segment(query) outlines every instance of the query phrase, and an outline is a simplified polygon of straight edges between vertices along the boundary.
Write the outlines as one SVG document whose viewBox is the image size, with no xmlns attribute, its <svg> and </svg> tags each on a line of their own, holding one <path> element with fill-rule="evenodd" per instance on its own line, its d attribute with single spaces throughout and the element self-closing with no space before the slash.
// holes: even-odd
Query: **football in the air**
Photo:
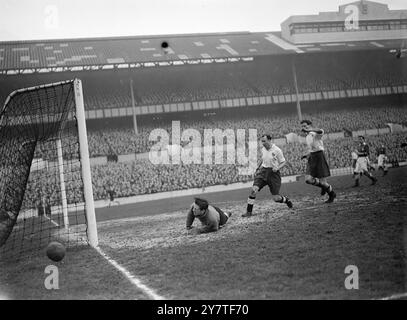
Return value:
<svg viewBox="0 0 407 320">
<path fill-rule="evenodd" d="M 64 257 L 66 252 L 66 250 L 63 244 L 59 243 L 60 242 L 52 241 L 54 242 L 50 242 L 48 246 L 47 245 L 46 253 L 49 259 L 50 259 L 53 261 L 57 262 L 61 261 Z"/>
</svg>

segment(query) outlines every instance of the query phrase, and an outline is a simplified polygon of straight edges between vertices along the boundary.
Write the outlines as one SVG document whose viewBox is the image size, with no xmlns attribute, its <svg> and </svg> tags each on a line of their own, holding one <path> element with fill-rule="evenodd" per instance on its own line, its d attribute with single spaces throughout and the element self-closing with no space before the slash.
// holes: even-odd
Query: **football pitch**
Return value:
<svg viewBox="0 0 407 320">
<path fill-rule="evenodd" d="M 245 212 L 248 189 L 203 195 L 208 201 L 233 214 L 226 226 L 218 232 L 200 235 L 187 235 L 185 229 L 186 211 L 194 198 L 184 197 L 97 209 L 97 216 L 100 248 L 104 255 L 89 247 L 69 248 L 63 261 L 58 263 L 50 261 L 43 252 L 26 260 L 10 263 L 2 263 L 0 277 L 0 297 L 6 299 L 150 299 L 154 295 L 167 299 L 376 299 L 406 294 L 407 192 L 407 168 L 394 168 L 373 187 L 365 176 L 359 188 L 351 188 L 353 181 L 351 176 L 333 177 L 329 179 L 337 192 L 337 200 L 332 204 L 324 204 L 318 189 L 301 182 L 283 184 L 281 193 L 290 197 L 294 204 L 294 209 L 272 202 L 266 187 L 258 196 L 254 209 L 254 216 L 249 219 L 240 217 Z M 59 272 L 59 289 L 49 290 L 44 287 L 46 265 L 57 265 Z M 356 266 L 358 271 L 358 289 L 347 289 L 344 282 L 350 274 L 345 272 L 346 266 Z"/>
</svg>

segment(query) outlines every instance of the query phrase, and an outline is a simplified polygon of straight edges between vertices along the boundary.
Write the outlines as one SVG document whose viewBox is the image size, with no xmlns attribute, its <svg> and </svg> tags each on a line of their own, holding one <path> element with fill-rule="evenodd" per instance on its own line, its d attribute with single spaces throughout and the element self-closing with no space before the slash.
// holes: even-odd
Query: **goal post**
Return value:
<svg viewBox="0 0 407 320">
<path fill-rule="evenodd" d="M 66 190 L 64 174 L 64 167 L 63 158 L 62 143 L 60 138 L 59 137 L 56 141 L 57 152 L 58 158 L 58 165 L 60 181 L 61 198 L 62 208 L 63 217 L 64 221 L 64 225 L 65 229 L 69 228 L 68 207 L 67 201 Z"/>
<path fill-rule="evenodd" d="M 87 135 L 85 116 L 82 85 L 79 79 L 74 79 L 75 100 L 79 138 L 80 156 L 82 164 L 82 173 L 84 188 L 84 193 L 86 209 L 86 215 L 88 227 L 88 233 L 89 243 L 95 248 L 98 244 L 97 228 L 96 221 L 95 212 L 91 174 Z"/>
<path fill-rule="evenodd" d="M 0 257 L 21 256 L 42 249 L 51 241 L 58 240 L 69 246 L 80 244 L 88 244 L 94 247 L 98 246 L 98 241 L 89 155 L 82 87 L 81 79 L 64 81 L 16 90 L 8 96 L 4 105 L 0 112 Z"/>
</svg>

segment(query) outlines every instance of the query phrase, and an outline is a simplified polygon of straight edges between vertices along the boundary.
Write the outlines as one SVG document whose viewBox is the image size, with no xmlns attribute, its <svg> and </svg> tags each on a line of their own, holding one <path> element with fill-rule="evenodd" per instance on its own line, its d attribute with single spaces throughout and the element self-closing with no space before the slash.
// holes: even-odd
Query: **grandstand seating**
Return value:
<svg viewBox="0 0 407 320">
<path fill-rule="evenodd" d="M 93 65 L 137 63 L 156 61 L 181 60 L 202 58 L 202 54 L 214 58 L 236 57 L 235 53 L 230 53 L 219 45 L 223 42 L 234 48 L 234 52 L 241 56 L 247 56 L 273 54 L 284 54 L 285 50 L 265 39 L 266 33 L 244 33 L 186 35 L 158 36 L 107 38 L 93 39 L 36 41 L 30 42 L 0 42 L 0 56 L 8 59 L 0 59 L 0 69 L 9 69 L 65 67 L 87 65 Z M 160 46 L 163 39 L 169 43 L 171 51 L 164 52 Z M 252 41 L 256 41 L 259 45 L 254 45 Z M 202 43 L 203 46 L 196 45 Z"/>
<path fill-rule="evenodd" d="M 246 114 L 242 113 L 231 115 L 214 115 L 196 119 L 180 119 L 181 131 L 188 129 L 197 129 L 204 138 L 204 129 L 218 129 L 222 130 L 231 129 L 235 131 L 239 129 L 257 129 L 257 135 L 270 134 L 273 139 L 284 138 L 288 133 L 293 132 L 299 134 L 298 118 L 296 113 L 284 114 L 264 112 L 259 112 L 254 116 L 250 110 Z M 152 121 L 139 123 L 138 134 L 134 134 L 134 129 L 127 124 L 116 128 L 112 127 L 103 129 L 88 129 L 89 152 L 91 157 L 106 156 L 113 154 L 120 155 L 144 153 L 149 152 L 155 141 L 149 141 L 149 136 L 152 130 L 159 128 L 165 130 L 171 135 L 172 129 L 170 120 Z M 403 106 L 391 106 L 387 107 L 365 108 L 346 110 L 334 110 L 322 112 L 318 111 L 303 113 L 303 118 L 312 120 L 315 125 L 323 128 L 327 133 L 358 131 L 364 129 L 374 129 L 385 128 L 387 123 L 407 123 L 407 114 Z M 54 160 L 43 150 L 52 149 L 40 146 L 36 151 L 35 157 L 47 160 Z M 75 143 L 66 139 L 66 143 Z M 64 154 L 65 159 L 70 155 Z"/>
<path fill-rule="evenodd" d="M 56 82 L 77 77 L 83 81 L 85 105 L 86 110 L 99 110 L 132 106 L 129 84 L 132 78 L 135 95 L 135 102 L 137 106 L 236 98 L 244 98 L 295 93 L 291 65 L 295 63 L 299 93 L 370 88 L 407 84 L 407 65 L 385 52 L 365 52 L 361 51 L 303 55 L 292 57 L 288 55 L 274 56 L 257 56 L 253 62 L 245 62 L 199 65 L 187 65 L 157 68 L 139 68 L 119 70 L 56 73 L 27 75 L 0 76 L 0 104 L 12 90 L 45 83 Z M 253 178 L 239 175 L 235 165 L 202 165 L 154 166 L 145 159 L 130 163 L 112 163 L 92 167 L 95 199 L 102 199 L 106 195 L 105 186 L 112 185 L 118 197 L 245 181 Z M 205 128 L 232 129 L 257 129 L 259 134 L 271 134 L 273 138 L 280 138 L 291 132 L 299 133 L 298 118 L 293 105 L 285 104 L 285 110 L 277 111 L 276 106 L 268 106 L 266 110 L 258 111 L 255 106 L 236 109 L 230 107 L 229 111 L 213 110 L 214 116 L 204 116 L 203 112 L 174 115 L 173 119 L 181 120 L 181 129 L 194 128 L 202 132 Z M 152 144 L 148 138 L 152 129 L 161 128 L 171 133 L 171 118 L 156 113 L 149 118 L 139 118 L 139 132 L 136 136 L 128 121 L 126 126 L 106 126 L 100 129 L 88 124 L 88 138 L 91 157 L 140 153 L 148 152 Z M 405 108 L 402 104 L 385 104 L 380 107 L 342 109 L 320 108 L 304 108 L 302 117 L 310 119 L 327 133 L 386 127 L 386 123 L 407 123 Z M 332 168 L 349 166 L 353 142 L 349 138 L 326 142 L 327 154 Z M 107 57 L 117 56 L 120 52 L 124 60 L 135 58 L 129 55 L 128 47 L 122 52 L 116 47 L 98 47 L 99 42 L 87 42 L 88 50 L 83 47 L 63 47 L 69 51 L 69 56 L 80 56 L 90 64 L 100 59 L 93 57 L 91 51 L 96 49 Z M 378 144 L 385 143 L 392 158 L 407 159 L 406 150 L 397 148 L 406 135 L 392 135 L 370 136 L 368 141 L 374 149 Z M 284 176 L 304 172 L 305 163 L 299 159 L 305 151 L 303 145 L 290 144 L 282 148 L 291 166 L 283 169 Z M 57 200 L 53 192 L 56 181 L 40 181 L 42 186 L 28 186 L 27 201 L 35 202 L 34 190 L 41 189 L 45 192 L 53 194 L 52 199 Z M 38 147 L 36 157 L 53 160 Z M 49 43 L 37 47 L 38 51 L 51 50 L 44 47 L 55 45 Z M 41 62 L 48 56 L 41 53 L 38 58 Z M 68 198 L 72 200 L 76 196 L 68 192 Z M 40 175 L 41 171 L 34 171 L 32 175 Z M 132 41 L 122 45 L 130 46 Z M 70 59 L 67 64 L 75 64 Z M 164 119 L 154 121 L 155 117 Z M 34 49 L 32 56 L 37 57 Z"/>
<path fill-rule="evenodd" d="M 58 81 L 76 77 L 82 79 L 83 83 L 86 110 L 90 110 L 112 108 L 131 107 L 131 99 L 129 83 L 132 78 L 134 83 L 136 105 L 150 105 L 235 98 L 242 98 L 295 93 L 290 57 L 259 57 L 253 62 L 247 62 L 201 65 L 154 68 L 143 68 L 108 71 L 58 73 L 41 75 L 8 76 L 1 80 L 4 84 L 0 89 L 0 101 L 4 99 L 12 90 L 33 85 Z M 369 88 L 407 84 L 407 65 L 397 60 L 392 56 L 387 54 L 371 53 L 367 54 L 363 53 L 357 53 L 327 54 L 316 57 L 312 55 L 300 56 L 295 61 L 297 76 L 298 88 L 300 93 Z"/>
<path fill-rule="evenodd" d="M 287 114 L 271 114 L 267 111 L 262 114 L 253 115 L 249 112 L 221 117 L 217 115 L 198 120 L 188 118 L 180 121 L 181 131 L 190 128 L 199 130 L 203 136 L 204 129 L 219 129 L 223 130 L 230 129 L 257 129 L 258 135 L 270 134 L 273 139 L 282 137 L 291 132 L 299 133 L 298 118 L 295 113 Z M 326 133 L 330 133 L 346 131 L 355 131 L 363 129 L 385 128 L 387 123 L 407 123 L 407 114 L 404 107 L 396 106 L 390 106 L 385 108 L 362 108 L 358 110 L 335 110 L 323 112 L 303 113 L 303 117 L 311 120 L 318 126 L 323 127 Z M 111 128 L 100 130 L 88 130 L 88 137 L 91 157 L 109 155 L 111 146 L 115 154 L 128 154 L 148 152 L 155 142 L 149 140 L 149 133 L 156 128 L 161 128 L 171 134 L 171 121 L 156 121 L 152 122 L 139 124 L 137 136 L 132 127 L 122 128 Z"/>
<path fill-rule="evenodd" d="M 227 184 L 253 180 L 252 176 L 239 175 L 237 165 L 201 165 L 197 164 L 185 165 L 154 165 L 148 160 L 139 160 L 134 162 L 120 163 L 110 162 L 104 165 L 92 166 L 92 173 L 94 196 L 95 200 L 105 199 L 107 195 L 107 187 L 114 189 L 118 197 L 124 197 L 145 194 L 194 188 L 201 188 L 206 186 Z M 366 141 L 370 146 L 371 154 L 370 158 L 372 162 L 376 162 L 376 151 L 383 143 L 386 147 L 390 161 L 396 160 L 398 161 L 407 160 L 407 148 L 400 148 L 401 143 L 405 142 L 407 137 L 406 133 L 388 134 L 376 136 L 369 136 Z M 325 142 L 326 153 L 331 169 L 347 167 L 351 166 L 351 153 L 356 147 L 356 141 L 351 138 L 346 138 L 339 140 Z M 53 191 L 58 189 L 56 179 L 44 181 L 38 176 L 45 176 L 41 170 L 32 172 L 26 194 L 26 202 L 25 207 L 35 207 L 36 195 L 40 189 L 43 194 L 51 194 L 51 202 L 58 203 L 58 193 Z M 305 173 L 306 162 L 300 158 L 306 152 L 304 144 L 292 144 L 281 147 L 289 165 L 281 170 L 283 176 Z M 68 203 L 79 196 L 72 193 L 74 188 L 68 190 Z M 70 181 L 79 181 L 79 177 L 66 177 Z"/>
</svg>

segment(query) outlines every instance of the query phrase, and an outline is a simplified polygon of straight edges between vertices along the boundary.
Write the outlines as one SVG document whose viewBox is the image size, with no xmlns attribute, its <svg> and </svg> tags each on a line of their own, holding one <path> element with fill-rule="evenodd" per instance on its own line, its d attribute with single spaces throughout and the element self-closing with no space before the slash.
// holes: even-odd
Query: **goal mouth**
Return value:
<svg viewBox="0 0 407 320">
<path fill-rule="evenodd" d="M 81 81 L 77 79 L 17 90 L 9 95 L 0 114 L 0 258 L 24 257 L 44 248 L 50 242 L 56 240 L 64 243 L 67 247 L 85 243 L 97 245 L 96 223 L 94 209 L 84 108 Z"/>
</svg>

